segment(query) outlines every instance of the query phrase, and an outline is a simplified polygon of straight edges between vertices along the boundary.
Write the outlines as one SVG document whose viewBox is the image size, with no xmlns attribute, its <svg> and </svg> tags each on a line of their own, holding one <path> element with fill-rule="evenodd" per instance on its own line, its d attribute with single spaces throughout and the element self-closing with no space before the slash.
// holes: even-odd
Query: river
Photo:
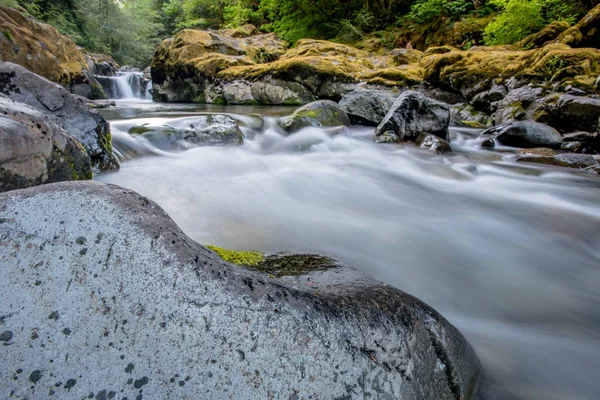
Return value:
<svg viewBox="0 0 600 400">
<path fill-rule="evenodd" d="M 294 108 L 158 104 L 147 101 L 118 101 L 117 107 L 100 111 L 111 122 L 114 146 L 123 161 L 120 172 L 98 175 L 96 179 L 130 188 L 158 202 L 192 240 L 238 250 L 252 249 L 267 252 L 287 251 L 329 254 L 376 278 L 412 294 L 434 307 L 469 338 L 483 365 L 479 399 L 598 399 L 600 395 L 600 177 L 591 173 L 514 162 L 514 149 L 480 150 L 475 143 L 476 131 L 452 129 L 453 154 L 438 156 L 411 146 L 377 145 L 371 141 L 372 128 L 353 127 L 337 135 L 315 127 L 285 137 L 277 126 L 278 117 L 289 115 Z M 146 122 L 162 122 L 201 113 L 226 113 L 239 121 L 246 138 L 244 145 L 229 147 L 197 147 L 181 152 L 163 152 L 142 139 L 126 134 L 131 126 Z"/>
</svg>

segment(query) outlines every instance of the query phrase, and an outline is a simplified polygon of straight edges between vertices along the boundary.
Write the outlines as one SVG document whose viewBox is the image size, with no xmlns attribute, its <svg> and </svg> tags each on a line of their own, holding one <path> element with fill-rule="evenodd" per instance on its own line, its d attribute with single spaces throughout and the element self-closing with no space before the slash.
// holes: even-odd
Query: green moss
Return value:
<svg viewBox="0 0 600 400">
<path fill-rule="evenodd" d="M 91 87 L 91 91 L 90 95 L 91 99 L 97 100 L 98 99 L 106 99 L 108 98 L 102 87 L 102 86 L 92 83 Z"/>
<path fill-rule="evenodd" d="M 461 123 L 467 127 L 472 128 L 480 129 L 484 129 L 485 127 L 483 124 L 477 121 L 462 120 Z"/>
<path fill-rule="evenodd" d="M 9 31 L 3 31 L 3 34 L 6 38 L 7 39 L 12 42 L 13 42 L 13 38 L 11 32 Z"/>
<path fill-rule="evenodd" d="M 295 98 L 286 98 L 284 101 L 284 105 L 293 106 L 298 106 L 303 105 L 303 104 L 302 100 Z"/>
<path fill-rule="evenodd" d="M 130 134 L 143 134 L 149 131 L 151 131 L 152 130 L 145 125 L 137 125 L 132 127 L 128 130 L 129 135 Z"/>
<path fill-rule="evenodd" d="M 205 247 L 207 247 L 216 253 L 224 260 L 231 263 L 244 266 L 256 266 L 261 263 L 264 259 L 263 253 L 252 251 L 236 251 L 224 249 L 213 245 L 209 245 Z"/>
<path fill-rule="evenodd" d="M 301 110 L 303 111 L 299 111 L 296 115 L 297 118 L 302 118 L 304 117 L 309 118 L 318 119 L 322 113 L 323 112 L 319 112 L 319 110 Z"/>
<path fill-rule="evenodd" d="M 112 136 L 110 132 L 106 132 L 106 133 L 99 135 L 98 143 L 103 150 L 108 154 L 112 154 Z"/>
<path fill-rule="evenodd" d="M 226 105 L 226 99 L 222 96 L 217 96 L 212 100 L 212 104 L 217 105 Z"/>
</svg>

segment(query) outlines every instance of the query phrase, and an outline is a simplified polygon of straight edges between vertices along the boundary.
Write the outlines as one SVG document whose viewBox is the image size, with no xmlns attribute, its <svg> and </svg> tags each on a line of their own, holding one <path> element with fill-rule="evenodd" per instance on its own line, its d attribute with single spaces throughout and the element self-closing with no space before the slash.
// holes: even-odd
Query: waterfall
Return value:
<svg viewBox="0 0 600 400">
<path fill-rule="evenodd" d="M 110 99 L 151 99 L 151 95 L 149 91 L 151 87 L 151 82 L 144 82 L 143 76 L 143 72 L 126 72 L 118 71 L 116 76 L 96 76 L 97 80 L 101 83 L 105 92 Z"/>
</svg>

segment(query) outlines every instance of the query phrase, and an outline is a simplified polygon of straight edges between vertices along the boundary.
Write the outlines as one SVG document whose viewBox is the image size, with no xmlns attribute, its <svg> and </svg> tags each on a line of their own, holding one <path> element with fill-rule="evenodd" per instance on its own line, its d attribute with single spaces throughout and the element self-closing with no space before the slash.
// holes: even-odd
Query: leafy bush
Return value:
<svg viewBox="0 0 600 400">
<path fill-rule="evenodd" d="M 485 42 L 490 45 L 499 44 L 512 44 L 539 30 L 552 21 L 565 21 L 572 24 L 580 18 L 586 10 L 580 0 L 489 0 L 491 4 L 501 11 L 499 15 L 486 27 L 485 34 Z"/>
<path fill-rule="evenodd" d="M 468 13 L 474 9 L 472 1 L 460 0 L 417 0 L 417 2 L 412 6 L 410 12 L 402 19 L 415 23 L 428 23 L 440 18 L 449 18 L 447 17 L 457 18 Z"/>
<path fill-rule="evenodd" d="M 491 4 L 495 4 L 503 11 L 486 27 L 484 35 L 486 44 L 509 44 L 514 43 L 524 38 L 528 35 L 538 30 L 544 26 L 544 20 L 542 16 L 542 6 L 540 1 L 536 0 L 491 0 Z"/>
</svg>

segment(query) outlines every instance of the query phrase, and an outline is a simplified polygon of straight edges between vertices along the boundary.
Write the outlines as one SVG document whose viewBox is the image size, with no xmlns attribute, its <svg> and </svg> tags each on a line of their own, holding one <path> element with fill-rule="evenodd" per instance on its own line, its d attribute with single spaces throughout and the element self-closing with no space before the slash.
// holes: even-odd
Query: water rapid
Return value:
<svg viewBox="0 0 600 400">
<path fill-rule="evenodd" d="M 115 76 L 96 76 L 108 97 L 108 98 L 113 99 L 130 100 L 135 99 L 150 100 L 151 98 L 150 90 L 152 85 L 151 81 L 144 81 L 143 72 L 126 72 L 118 71 Z"/>
<path fill-rule="evenodd" d="M 372 128 L 354 127 L 339 133 L 312 127 L 288 136 L 278 128 L 278 117 L 291 113 L 291 108 L 229 107 L 120 103 L 116 109 L 102 111 L 111 122 L 115 151 L 123 162 L 120 172 L 97 176 L 98 180 L 131 188 L 159 203 L 190 237 L 201 243 L 243 250 L 311 252 L 331 255 L 377 278 L 412 294 L 436 308 L 471 340 L 483 364 L 480 399 L 596 399 L 600 391 L 600 181 L 598 175 L 566 169 L 514 163 L 514 149 L 507 148 L 492 152 L 476 148 L 473 130 L 452 130 L 454 153 L 440 156 L 408 146 L 378 145 L 371 142 Z M 132 126 L 147 123 L 175 124 L 200 113 L 226 113 L 238 121 L 245 135 L 245 144 L 233 147 L 197 147 L 181 152 L 165 152 L 141 137 L 127 133 Z"/>
</svg>

